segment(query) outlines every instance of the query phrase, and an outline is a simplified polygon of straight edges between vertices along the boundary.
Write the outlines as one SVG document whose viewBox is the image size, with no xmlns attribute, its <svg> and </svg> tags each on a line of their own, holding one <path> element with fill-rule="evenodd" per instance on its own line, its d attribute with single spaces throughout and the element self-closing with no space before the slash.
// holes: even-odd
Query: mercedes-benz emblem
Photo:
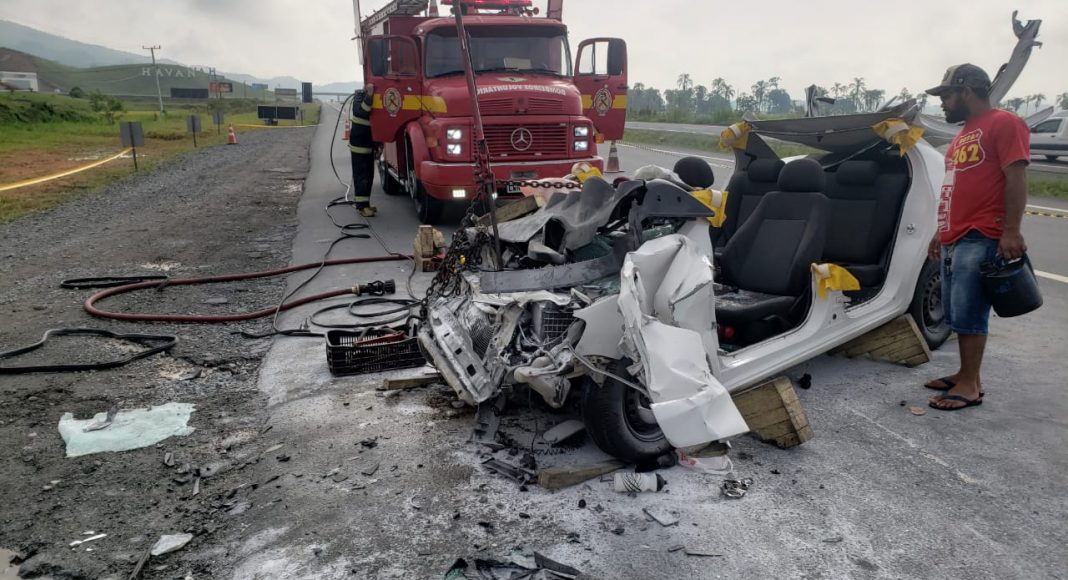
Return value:
<svg viewBox="0 0 1068 580">
<path fill-rule="evenodd" d="M 511 135 L 511 143 L 514 150 L 522 152 L 527 150 L 533 145 L 533 137 L 531 132 L 527 129 L 522 127 L 513 131 Z"/>
</svg>

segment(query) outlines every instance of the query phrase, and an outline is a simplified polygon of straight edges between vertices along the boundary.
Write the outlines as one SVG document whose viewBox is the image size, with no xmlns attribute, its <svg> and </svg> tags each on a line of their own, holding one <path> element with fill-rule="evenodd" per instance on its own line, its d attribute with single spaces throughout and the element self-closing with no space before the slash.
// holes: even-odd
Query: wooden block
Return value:
<svg viewBox="0 0 1068 580">
<path fill-rule="evenodd" d="M 506 204 L 496 209 L 497 222 L 500 223 L 517 219 L 535 211 L 539 208 L 538 200 L 533 196 L 527 196 Z M 489 213 L 479 217 L 476 223 L 480 226 L 489 226 L 491 223 L 491 218 Z"/>
<path fill-rule="evenodd" d="M 780 377 L 748 390 L 731 396 L 750 429 L 762 440 L 773 443 L 779 447 L 786 448 L 798 445 L 812 438 L 813 434 L 806 415 L 789 379 L 785 377 Z"/>
<path fill-rule="evenodd" d="M 912 367 L 930 360 L 931 356 L 930 350 L 912 317 L 908 315 L 903 315 L 890 322 L 830 351 L 831 355 L 843 355 L 850 358 L 866 355 L 874 360 L 883 360 L 896 363 L 901 362 Z"/>
<path fill-rule="evenodd" d="M 419 265 L 419 270 L 422 272 L 433 272 L 439 270 L 442 263 L 438 261 L 431 258 L 416 258 Z"/>
<path fill-rule="evenodd" d="M 443 381 L 442 374 L 435 372 L 431 373 L 427 373 L 415 376 L 388 378 L 384 379 L 383 384 L 378 390 L 400 390 L 413 388 Z"/>
<path fill-rule="evenodd" d="M 548 468 L 540 471 L 538 475 L 538 485 L 546 489 L 555 490 L 579 484 L 595 477 L 623 468 L 624 464 L 616 459 L 591 465 Z"/>
</svg>

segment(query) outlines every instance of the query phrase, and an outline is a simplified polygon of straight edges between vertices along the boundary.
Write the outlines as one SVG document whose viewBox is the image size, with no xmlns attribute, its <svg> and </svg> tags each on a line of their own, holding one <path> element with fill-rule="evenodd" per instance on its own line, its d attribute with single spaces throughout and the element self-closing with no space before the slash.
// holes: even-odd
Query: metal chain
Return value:
<svg viewBox="0 0 1068 580">
<path fill-rule="evenodd" d="M 581 183 L 569 181 L 567 182 L 560 182 L 529 180 L 497 180 L 496 183 L 507 186 L 544 188 L 569 189 L 578 189 L 582 187 Z"/>
</svg>

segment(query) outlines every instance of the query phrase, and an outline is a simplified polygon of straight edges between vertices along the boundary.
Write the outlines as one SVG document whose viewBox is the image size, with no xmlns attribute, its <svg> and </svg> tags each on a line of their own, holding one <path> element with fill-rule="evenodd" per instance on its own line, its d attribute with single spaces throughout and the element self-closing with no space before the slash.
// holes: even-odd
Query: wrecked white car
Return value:
<svg viewBox="0 0 1068 580">
<path fill-rule="evenodd" d="M 590 437 L 606 452 L 628 462 L 643 462 L 676 448 L 729 438 L 749 430 L 729 396 L 910 312 L 931 346 L 939 346 L 950 333 L 942 321 L 938 267 L 926 259 L 927 246 L 935 231 L 936 193 L 943 176 L 943 157 L 919 137 L 914 101 L 876 114 L 741 123 L 724 136 L 734 149 L 737 164 L 725 193 L 685 186 L 664 179 L 624 181 L 616 187 L 599 178 L 587 179 L 578 193 L 555 192 L 537 212 L 499 225 L 501 263 L 490 269 L 493 242 L 485 228 L 458 231 L 469 256 L 481 255 L 482 270 L 465 272 L 463 281 L 430 302 L 419 338 L 424 351 L 462 399 L 483 409 L 500 408 L 502 395 L 526 386 L 556 409 L 577 397 Z M 766 136 L 818 149 L 821 155 L 781 160 L 765 142 Z"/>
</svg>

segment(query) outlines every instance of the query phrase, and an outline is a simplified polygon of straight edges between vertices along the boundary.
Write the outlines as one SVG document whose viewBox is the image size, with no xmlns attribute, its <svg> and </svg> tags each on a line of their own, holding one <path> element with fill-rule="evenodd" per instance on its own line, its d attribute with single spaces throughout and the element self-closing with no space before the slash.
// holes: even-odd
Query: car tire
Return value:
<svg viewBox="0 0 1068 580">
<path fill-rule="evenodd" d="M 587 431 L 594 442 L 601 450 L 627 463 L 645 463 L 671 451 L 672 447 L 646 406 L 649 402 L 633 388 L 612 377 L 606 377 L 603 384 L 599 385 L 587 377 L 582 398 L 582 412 Z M 623 358 L 609 365 L 608 372 L 636 382 L 625 370 L 631 362 Z"/>
<path fill-rule="evenodd" d="M 946 320 L 942 309 L 941 290 L 941 273 L 938 261 L 926 260 L 918 279 L 909 311 L 930 349 L 934 350 L 940 347 L 950 336 L 951 330 Z"/>
<path fill-rule="evenodd" d="M 415 200 L 418 218 L 422 224 L 433 225 L 441 223 L 445 207 L 445 203 L 429 195 L 420 182 L 416 181 L 416 189 Z"/>
<path fill-rule="evenodd" d="M 390 174 L 386 167 L 385 163 L 378 163 L 378 169 L 383 191 L 386 195 L 395 196 L 404 193 L 401 183 Z"/>
</svg>

